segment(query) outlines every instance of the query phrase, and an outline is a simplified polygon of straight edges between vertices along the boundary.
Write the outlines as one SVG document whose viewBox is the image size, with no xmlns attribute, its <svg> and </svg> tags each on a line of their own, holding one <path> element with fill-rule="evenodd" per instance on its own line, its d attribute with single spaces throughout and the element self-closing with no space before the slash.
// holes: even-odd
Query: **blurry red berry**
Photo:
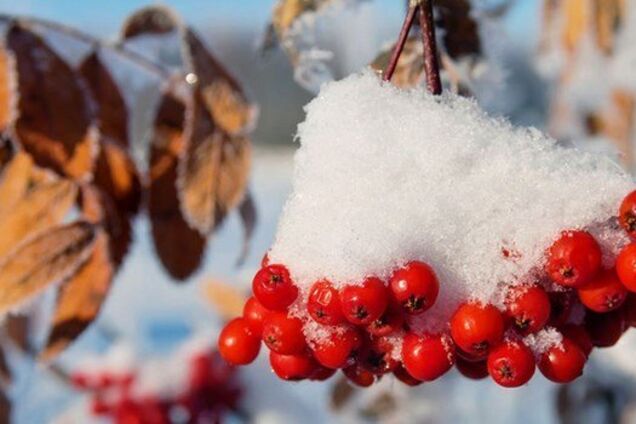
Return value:
<svg viewBox="0 0 636 424">
<path fill-rule="evenodd" d="M 221 332 L 218 341 L 219 351 L 224 360 L 233 365 L 243 365 L 248 364 L 254 361 L 258 355 L 261 346 L 260 339 L 252 333 L 246 320 L 242 318 L 236 318 L 228 323 Z"/>
<path fill-rule="evenodd" d="M 565 291 L 548 293 L 550 304 L 550 318 L 548 322 L 549 326 L 557 327 L 563 325 L 568 322 L 574 305 L 577 302 L 575 294 L 570 290 Z"/>
<path fill-rule="evenodd" d="M 262 338 L 267 347 L 274 352 L 284 355 L 300 354 L 306 347 L 306 343 L 303 331 L 303 324 L 301 320 L 295 317 L 291 317 L 282 312 L 272 312 L 264 319 Z"/>
<path fill-rule="evenodd" d="M 362 339 L 357 329 L 348 327 L 342 331 L 333 333 L 329 336 L 317 341 L 313 347 L 314 356 L 320 364 L 328 368 L 335 369 L 347 366 L 360 348 L 362 343 Z"/>
<path fill-rule="evenodd" d="M 290 355 L 284 355 L 271 351 L 270 354 L 270 364 L 272 369 L 278 377 L 284 380 L 297 381 L 309 378 L 318 366 L 312 357 L 305 353 Z"/>
<path fill-rule="evenodd" d="M 294 302 L 298 295 L 298 289 L 291 279 L 289 272 L 285 266 L 274 264 L 265 267 L 258 271 L 254 277 L 252 287 L 254 296 L 266 309 L 273 310 L 284 311 Z"/>
<path fill-rule="evenodd" d="M 315 381 L 325 381 L 332 377 L 336 373 L 336 369 L 328 368 L 316 363 L 316 368 L 309 377 L 310 380 Z"/>
<path fill-rule="evenodd" d="M 405 320 L 404 314 L 401 306 L 394 301 L 390 301 L 389 304 L 381 317 L 370 323 L 366 328 L 367 332 L 372 335 L 379 337 L 388 335 L 401 330 L 404 326 Z"/>
<path fill-rule="evenodd" d="M 394 347 L 390 341 L 384 337 L 370 339 L 370 340 L 363 344 L 362 350 L 358 359 L 360 366 L 376 375 L 386 374 L 394 370 L 399 363 L 393 356 Z"/>
<path fill-rule="evenodd" d="M 89 380 L 90 380 L 88 376 L 84 373 L 82 372 L 74 372 L 71 376 L 71 382 L 73 386 L 79 389 L 85 389 L 90 387 Z"/>
<path fill-rule="evenodd" d="M 592 351 L 594 346 L 591 339 L 589 334 L 583 325 L 570 324 L 566 324 L 558 329 L 561 334 L 566 338 L 570 339 L 579 346 L 587 358 Z"/>
<path fill-rule="evenodd" d="M 390 288 L 394 298 L 403 308 L 408 314 L 419 314 L 427 310 L 434 304 L 437 299 L 439 291 L 439 282 L 432 268 L 423 262 L 415 261 L 408 263 L 403 267 L 395 271 L 390 280 Z"/>
<path fill-rule="evenodd" d="M 600 247 L 592 235 L 585 231 L 564 231 L 561 235 L 549 248 L 547 252 L 547 256 L 546 271 L 552 280 L 561 285 L 568 287 L 579 287 L 591 280 L 600 269 L 601 265 L 601 251 Z"/>
<path fill-rule="evenodd" d="M 463 358 L 458 355 L 456 359 L 455 365 L 458 371 L 464 376 L 470 379 L 476 380 L 480 380 L 486 378 L 489 374 L 486 360 L 476 361 L 470 361 Z"/>
<path fill-rule="evenodd" d="M 606 313 L 598 314 L 600 313 L 587 312 L 585 318 L 584 324 L 594 346 L 602 348 L 614 346 L 628 328 L 625 318 L 625 314 L 622 308 Z"/>
<path fill-rule="evenodd" d="M 369 277 L 360 285 L 348 285 L 341 289 L 340 294 L 340 300 L 344 316 L 350 322 L 356 325 L 367 325 L 381 317 L 388 304 L 388 293 L 386 288 L 380 279 L 373 277 Z"/>
<path fill-rule="evenodd" d="M 417 379 L 410 375 L 403 365 L 399 364 L 393 371 L 394 376 L 403 383 L 409 386 L 414 387 L 422 384 L 424 382 Z"/>
<path fill-rule="evenodd" d="M 487 363 L 488 372 L 493 380 L 498 384 L 504 387 L 518 387 L 528 382 L 534 374 L 535 370 L 535 359 L 531 350 L 522 341 L 505 341 L 492 349 L 488 356 Z"/>
<path fill-rule="evenodd" d="M 618 218 L 620 224 L 630 236 L 635 237 L 636 235 L 636 190 L 630 193 L 625 197 L 620 206 Z"/>
<path fill-rule="evenodd" d="M 243 310 L 243 317 L 247 322 L 249 326 L 252 333 L 261 338 L 263 326 L 263 322 L 265 318 L 270 311 L 265 308 L 255 297 L 250 297 L 245 304 Z"/>
<path fill-rule="evenodd" d="M 598 274 L 589 282 L 577 289 L 578 295 L 580 300 L 583 305 L 594 312 L 603 313 L 616 309 L 624 303 L 628 292 L 619 280 L 614 269 L 611 269 L 602 271 Z"/>
<path fill-rule="evenodd" d="M 343 315 L 338 292 L 329 281 L 323 280 L 314 283 L 310 291 L 307 303 L 307 308 L 310 315 L 316 322 L 326 325 L 337 325 L 346 322 L 344 315 Z"/>
<path fill-rule="evenodd" d="M 579 346 L 574 342 L 569 339 L 564 337 L 561 343 L 548 348 L 541 356 L 538 363 L 538 366 L 543 375 L 550 380 L 557 383 L 569 383 L 581 375 L 586 362 L 586 356 Z"/>
<path fill-rule="evenodd" d="M 524 335 L 534 333 L 542 329 L 547 323 L 550 317 L 551 307 L 549 297 L 543 288 L 539 286 L 519 286 L 511 289 L 506 303 L 506 313 L 512 319 L 512 323 L 515 329 L 520 333 Z"/>
<path fill-rule="evenodd" d="M 90 409 L 92 414 L 97 416 L 104 415 L 110 415 L 113 411 L 113 406 L 107 402 L 100 396 L 95 396 L 91 401 Z"/>
<path fill-rule="evenodd" d="M 453 365 L 453 356 L 443 335 L 431 334 L 427 334 L 420 336 L 413 333 L 409 333 L 404 336 L 402 348 L 402 360 L 405 368 L 411 376 L 419 380 L 426 381 L 432 381 L 438 378 L 447 372 Z"/>
<path fill-rule="evenodd" d="M 631 292 L 636 292 L 636 243 L 631 243 L 622 249 L 616 260 L 616 271 L 619 278 L 623 285 Z"/>
<path fill-rule="evenodd" d="M 451 330 L 451 335 L 456 345 L 465 352 L 477 359 L 486 357 L 490 348 L 500 343 L 503 337 L 505 326 L 503 315 L 497 308 L 489 304 L 485 305 L 477 303 L 463 303 L 456 311 L 451 318 L 450 324 Z"/>
<path fill-rule="evenodd" d="M 358 386 L 363 387 L 368 387 L 372 385 L 376 380 L 376 376 L 371 372 L 363 368 L 357 364 L 355 364 L 347 367 L 342 370 L 343 374 L 346 376 L 349 381 Z"/>
</svg>

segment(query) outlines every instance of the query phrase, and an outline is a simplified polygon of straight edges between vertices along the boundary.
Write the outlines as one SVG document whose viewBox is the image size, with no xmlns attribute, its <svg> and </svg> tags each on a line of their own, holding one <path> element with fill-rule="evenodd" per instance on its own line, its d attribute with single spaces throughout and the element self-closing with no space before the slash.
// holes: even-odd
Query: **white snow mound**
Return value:
<svg viewBox="0 0 636 424">
<path fill-rule="evenodd" d="M 603 225 L 615 215 L 621 200 L 634 186 L 631 177 L 607 156 L 560 146 L 536 129 L 516 128 L 504 120 L 490 117 L 473 101 L 448 93 L 435 98 L 422 89 L 400 90 L 368 71 L 325 85 L 317 97 L 306 106 L 306 120 L 297 127 L 301 146 L 296 153 L 293 191 L 286 204 L 269 257 L 272 263 L 286 264 L 303 293 L 316 279 L 327 278 L 337 285 L 360 282 L 370 274 L 386 280 L 394 269 L 410 260 L 422 260 L 433 266 L 439 278 L 441 288 L 438 303 L 421 317 L 429 323 L 445 323 L 457 304 L 468 299 L 497 303 L 497 286 L 526 282 L 543 265 L 545 248 L 565 229 L 590 228 L 610 255 L 625 241 L 620 232 Z M 502 251 L 512 252 L 507 259 Z"/>
</svg>

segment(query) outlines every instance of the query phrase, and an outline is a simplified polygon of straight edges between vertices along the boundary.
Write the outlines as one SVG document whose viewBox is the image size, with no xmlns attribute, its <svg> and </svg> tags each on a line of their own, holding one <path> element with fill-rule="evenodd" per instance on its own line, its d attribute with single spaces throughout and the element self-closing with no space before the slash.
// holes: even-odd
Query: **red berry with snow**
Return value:
<svg viewBox="0 0 636 424">
<path fill-rule="evenodd" d="M 236 318 L 228 323 L 221 332 L 218 341 L 219 351 L 224 360 L 233 365 L 243 365 L 248 364 L 254 361 L 258 355 L 261 344 L 260 339 L 252 332 L 248 323 L 244 318 Z"/>
<path fill-rule="evenodd" d="M 452 353 L 449 349 L 448 342 L 443 335 L 433 334 L 425 334 L 420 336 L 413 333 L 409 333 L 404 336 L 402 347 L 402 359 L 404 367 L 412 377 L 422 381 L 433 381 L 446 373 L 453 366 L 453 357 Z"/>
<path fill-rule="evenodd" d="M 401 330 L 405 323 L 405 317 L 401 306 L 394 301 L 391 301 L 382 316 L 371 323 L 366 327 L 367 332 L 373 336 L 381 337 L 382 336 L 386 336 Z"/>
<path fill-rule="evenodd" d="M 479 303 L 465 303 L 458 308 L 452 317 L 450 322 L 451 330 L 451 335 L 456 345 L 466 353 L 477 359 L 486 357 L 490 348 L 495 345 L 499 344 L 503 337 L 505 326 L 503 315 L 497 308 L 491 305 L 483 305 Z"/>
<path fill-rule="evenodd" d="M 618 215 L 620 224 L 631 237 L 636 237 L 636 190 L 630 193 L 625 197 L 620 206 Z"/>
<path fill-rule="evenodd" d="M 413 315 L 422 313 L 431 307 L 437 299 L 439 292 L 439 282 L 432 268 L 424 262 L 414 261 L 408 263 L 403 267 L 395 271 L 390 280 L 390 288 L 393 296 L 406 312 Z"/>
<path fill-rule="evenodd" d="M 608 312 L 616 309 L 624 303 L 628 293 L 626 289 L 619 280 L 614 269 L 609 269 L 601 272 L 589 282 L 577 290 L 579 298 L 582 304 L 589 309 L 595 312 L 602 313 Z"/>
<path fill-rule="evenodd" d="M 518 387 L 530 381 L 535 371 L 535 360 L 532 352 L 522 341 L 512 341 L 508 340 L 493 348 L 488 356 L 487 363 L 488 372 L 493 380 L 498 384 L 504 387 Z"/>
<path fill-rule="evenodd" d="M 394 357 L 393 354 L 394 347 L 389 340 L 384 337 L 380 337 L 376 338 L 372 338 L 364 344 L 358 359 L 358 363 L 365 369 L 376 375 L 380 375 L 388 373 L 394 370 L 399 363 Z"/>
<path fill-rule="evenodd" d="M 286 267 L 282 265 L 274 264 L 260 269 L 255 276 L 253 280 L 252 287 L 253 293 L 257 300 L 266 308 L 270 310 L 284 311 L 294 302 L 298 295 L 298 289 L 293 282 Z"/>
<path fill-rule="evenodd" d="M 602 256 L 600 247 L 592 235 L 585 231 L 564 231 L 561 235 L 549 248 L 547 252 L 547 256 L 546 271 L 552 280 L 561 285 L 568 287 L 580 287 L 592 279 L 600 269 Z"/>
<path fill-rule="evenodd" d="M 537 332 L 546 325 L 550 317 L 551 307 L 549 298 L 545 290 L 539 286 L 521 286 L 510 289 L 506 303 L 506 313 L 512 320 L 513 327 L 520 333 L 524 335 Z"/>
<path fill-rule="evenodd" d="M 329 337 L 323 338 L 315 342 L 313 348 L 314 356 L 319 363 L 327 368 L 336 369 L 350 365 L 356 355 L 362 344 L 362 338 L 357 329 L 348 327 L 342 331 L 332 333 Z"/>
<path fill-rule="evenodd" d="M 344 315 L 343 315 L 338 292 L 329 281 L 324 280 L 314 283 L 310 291 L 307 303 L 308 312 L 313 319 L 320 324 L 329 325 L 337 325 L 346 322 Z"/>
<path fill-rule="evenodd" d="M 306 347 L 306 343 L 303 332 L 303 325 L 301 320 L 295 317 L 288 316 L 285 312 L 272 312 L 265 318 L 263 328 L 262 338 L 267 347 L 274 352 L 285 355 L 298 354 L 304 351 Z"/>
<path fill-rule="evenodd" d="M 280 378 L 284 380 L 295 381 L 299 381 L 310 377 L 316 369 L 317 365 L 313 358 L 305 353 L 288 355 L 279 354 L 271 350 L 270 355 L 270 365 L 275 374 Z"/>
<path fill-rule="evenodd" d="M 616 272 L 622 284 L 631 292 L 636 292 L 636 243 L 631 243 L 623 248 L 616 260 Z"/>
<path fill-rule="evenodd" d="M 373 277 L 369 277 L 360 285 L 348 285 L 342 288 L 340 292 L 340 301 L 345 318 L 350 322 L 356 325 L 367 325 L 381 317 L 388 305 L 388 293 L 384 284 L 380 279 Z"/>
<path fill-rule="evenodd" d="M 548 348 L 545 352 L 542 353 L 538 363 L 538 366 L 543 375 L 550 380 L 557 383 L 568 383 L 576 379 L 582 374 L 586 361 L 586 357 L 582 349 L 576 343 L 569 339 L 564 337 L 561 343 Z"/>
<path fill-rule="evenodd" d="M 249 326 L 252 333 L 261 338 L 263 326 L 263 322 L 265 318 L 270 311 L 262 305 L 258 301 L 255 297 L 250 297 L 247 301 L 244 306 L 243 313 L 243 317 L 247 322 Z"/>
</svg>

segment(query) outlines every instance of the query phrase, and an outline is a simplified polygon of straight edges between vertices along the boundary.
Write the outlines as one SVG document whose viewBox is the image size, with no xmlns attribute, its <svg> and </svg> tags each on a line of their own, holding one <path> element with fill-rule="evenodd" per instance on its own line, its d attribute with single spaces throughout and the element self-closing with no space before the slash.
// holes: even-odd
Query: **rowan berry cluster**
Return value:
<svg viewBox="0 0 636 424">
<path fill-rule="evenodd" d="M 502 306 L 467 300 L 452 313 L 446 329 L 438 332 L 420 331 L 414 321 L 421 320 L 436 302 L 443 288 L 431 266 L 421 261 L 412 261 L 395 270 L 387 282 L 371 276 L 360 283 L 336 286 L 328 280 L 317 281 L 310 288 L 306 297 L 299 299 L 300 292 L 285 265 L 268 263 L 267 256 L 253 280 L 253 296 L 246 302 L 243 315 L 227 324 L 219 336 L 219 352 L 230 364 L 243 365 L 251 362 L 258 356 L 262 341 L 269 349 L 271 368 L 281 378 L 287 380 L 326 380 L 339 369 L 355 384 L 367 387 L 389 372 L 409 386 L 435 380 L 455 366 L 461 374 L 472 379 L 490 378 L 503 387 L 517 387 L 528 382 L 533 376 L 537 367 L 545 377 L 557 383 L 567 383 L 581 375 L 588 357 L 594 347 L 606 347 L 615 344 L 630 325 L 636 324 L 636 293 L 636 242 L 623 247 L 612 268 L 603 268 L 601 246 L 589 232 L 577 229 L 563 231 L 547 250 L 541 275 L 533 282 L 506 286 Z M 619 223 L 636 240 L 636 191 L 627 196 L 620 207 Z M 307 323 L 322 328 L 323 337 L 310 337 Z M 548 343 L 533 343 L 541 332 L 549 334 Z M 292 312 L 299 304 L 307 311 L 306 316 Z"/>
</svg>

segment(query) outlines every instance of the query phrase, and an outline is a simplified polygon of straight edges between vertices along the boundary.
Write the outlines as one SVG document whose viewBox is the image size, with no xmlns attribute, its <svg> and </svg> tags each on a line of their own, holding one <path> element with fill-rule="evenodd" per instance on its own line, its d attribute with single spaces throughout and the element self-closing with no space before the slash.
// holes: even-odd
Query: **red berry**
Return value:
<svg viewBox="0 0 636 424">
<path fill-rule="evenodd" d="M 284 380 L 297 381 L 305 379 L 311 376 L 316 369 L 317 365 L 313 358 L 306 354 L 285 355 L 270 351 L 270 364 L 272 369 L 278 377 Z"/>
<path fill-rule="evenodd" d="M 574 342 L 569 339 L 564 337 L 560 345 L 555 345 L 549 348 L 541 355 L 538 366 L 543 375 L 550 380 L 557 383 L 569 383 L 581 375 L 586 361 L 586 356 L 579 346 Z"/>
<path fill-rule="evenodd" d="M 563 325 L 568 322 L 573 307 L 576 301 L 576 298 L 572 290 L 557 292 L 549 292 L 549 297 L 551 308 L 551 313 L 548 325 L 556 327 Z"/>
<path fill-rule="evenodd" d="M 354 364 L 343 369 L 342 371 L 349 381 L 358 386 L 363 387 L 368 387 L 372 385 L 376 380 L 376 376 L 374 374 L 358 365 L 359 364 Z"/>
<path fill-rule="evenodd" d="M 282 312 L 271 312 L 264 321 L 262 338 L 264 342 L 270 350 L 280 354 L 287 355 L 298 354 L 304 351 L 306 344 L 303 332 L 303 325 L 301 320 L 295 317 L 291 317 Z"/>
<path fill-rule="evenodd" d="M 636 292 L 636 243 L 632 243 L 623 248 L 616 260 L 616 268 L 617 274 L 621 282 L 630 292 Z"/>
<path fill-rule="evenodd" d="M 338 292 L 329 281 L 324 280 L 314 283 L 310 291 L 307 304 L 307 308 L 310 315 L 316 322 L 326 325 L 337 325 L 346 322 L 344 315 L 343 315 Z"/>
<path fill-rule="evenodd" d="M 535 370 L 535 360 L 532 352 L 522 341 L 505 341 L 492 349 L 488 356 L 487 363 L 488 372 L 494 381 L 498 384 L 504 387 L 518 387 L 528 382 L 534 374 Z"/>
<path fill-rule="evenodd" d="M 551 307 L 549 297 L 543 288 L 539 286 L 519 286 L 511 289 L 506 305 L 506 312 L 508 316 L 512 318 L 514 328 L 520 333 L 524 335 L 537 332 L 546 325 L 550 317 Z"/>
<path fill-rule="evenodd" d="M 419 314 L 430 308 L 435 302 L 438 296 L 439 290 L 439 284 L 436 276 L 432 268 L 423 262 L 414 261 L 408 263 L 403 267 L 394 272 L 390 280 L 390 286 L 393 296 L 408 314 Z"/>
<path fill-rule="evenodd" d="M 250 297 L 245 304 L 243 310 L 243 317 L 247 322 L 253 334 L 261 338 L 263 326 L 263 322 L 265 318 L 270 311 L 263 306 L 258 301 L 255 297 Z"/>
<path fill-rule="evenodd" d="M 585 320 L 585 327 L 591 339 L 594 346 L 599 347 L 610 347 L 616 344 L 621 337 L 628 328 L 625 319 L 625 314 L 622 308 L 610 312 L 601 314 L 590 312 L 586 313 Z"/>
<path fill-rule="evenodd" d="M 477 361 L 469 361 L 457 355 L 455 365 L 458 371 L 464 376 L 470 379 L 476 380 L 480 380 L 485 378 L 489 375 L 488 370 L 487 363 L 485 360 Z"/>
<path fill-rule="evenodd" d="M 367 325 L 381 317 L 388 304 L 388 300 L 387 291 L 383 283 L 379 278 L 371 277 L 365 280 L 362 285 L 348 285 L 341 289 L 340 294 L 340 300 L 345 318 L 350 322 L 357 325 Z"/>
<path fill-rule="evenodd" d="M 582 304 L 594 312 L 603 313 L 616 309 L 624 303 L 628 292 L 618 279 L 614 269 L 609 269 L 601 272 L 589 282 L 577 290 L 579 298 Z"/>
<path fill-rule="evenodd" d="M 405 322 L 405 318 L 402 311 L 402 307 L 393 301 L 394 302 L 389 302 L 389 304 L 382 316 L 371 323 L 366 327 L 367 332 L 372 335 L 377 337 L 386 336 L 402 329 Z"/>
<path fill-rule="evenodd" d="M 329 337 L 319 340 L 313 347 L 314 356 L 320 364 L 328 368 L 335 369 L 345 367 L 352 360 L 362 343 L 362 339 L 358 331 L 348 326 L 344 331 L 332 333 Z"/>
<path fill-rule="evenodd" d="M 404 367 L 412 377 L 422 381 L 433 381 L 447 372 L 452 366 L 454 362 L 452 352 L 449 350 L 447 341 L 443 335 L 426 334 L 419 336 L 413 333 L 409 333 L 404 336 L 402 348 L 402 358 Z"/>
<path fill-rule="evenodd" d="M 398 366 L 398 362 L 393 356 L 394 346 L 385 337 L 380 337 L 369 340 L 363 347 L 359 357 L 359 362 L 360 366 L 376 375 L 381 375 L 392 371 Z"/>
<path fill-rule="evenodd" d="M 233 365 L 243 365 L 248 364 L 254 361 L 258 355 L 261 344 L 259 338 L 251 332 L 248 322 L 242 318 L 236 318 L 228 323 L 220 333 L 218 341 L 219 351 L 225 361 Z"/>
<path fill-rule="evenodd" d="M 265 308 L 272 310 L 285 311 L 288 306 L 292 304 L 297 297 L 298 293 L 298 289 L 291 279 L 289 272 L 285 266 L 273 264 L 265 267 L 258 271 L 253 280 L 252 288 L 255 297 Z"/>
<path fill-rule="evenodd" d="M 316 367 L 309 377 L 310 380 L 315 381 L 325 381 L 332 377 L 336 373 L 336 369 L 331 369 L 318 364 L 316 364 Z"/>
<path fill-rule="evenodd" d="M 589 334 L 583 325 L 567 324 L 559 328 L 560 333 L 566 338 L 570 339 L 578 345 L 584 353 L 587 358 L 589 355 L 593 349 L 594 346 L 591 339 Z"/>
<path fill-rule="evenodd" d="M 93 415 L 97 416 L 108 415 L 113 412 L 114 406 L 108 402 L 100 396 L 96 396 L 96 397 L 92 399 L 90 407 Z"/>
<path fill-rule="evenodd" d="M 505 326 L 504 320 L 500 311 L 495 307 L 491 305 L 484 305 L 477 303 L 465 303 L 460 306 L 452 317 L 450 322 L 451 328 L 451 335 L 457 346 L 465 352 L 476 359 L 485 358 L 490 348 L 495 345 L 499 344 L 503 337 Z"/>
<path fill-rule="evenodd" d="M 585 231 L 564 231 L 561 235 L 549 248 L 547 252 L 547 256 L 546 271 L 552 280 L 561 285 L 568 287 L 579 287 L 591 280 L 600 269 L 601 265 L 601 251 L 600 247 L 592 235 Z"/>
<path fill-rule="evenodd" d="M 619 216 L 618 216 L 620 225 L 622 226 L 629 235 L 633 237 L 636 236 L 636 190 L 630 193 L 625 197 L 620 206 L 619 211 Z"/>
<path fill-rule="evenodd" d="M 89 378 L 85 373 L 81 372 L 74 372 L 71 376 L 71 382 L 75 388 L 82 389 L 86 389 L 90 387 Z"/>
<path fill-rule="evenodd" d="M 403 383 L 409 386 L 414 387 L 419 385 L 423 383 L 423 381 L 416 379 L 410 375 L 403 365 L 399 364 L 393 371 L 394 376 Z"/>
</svg>

